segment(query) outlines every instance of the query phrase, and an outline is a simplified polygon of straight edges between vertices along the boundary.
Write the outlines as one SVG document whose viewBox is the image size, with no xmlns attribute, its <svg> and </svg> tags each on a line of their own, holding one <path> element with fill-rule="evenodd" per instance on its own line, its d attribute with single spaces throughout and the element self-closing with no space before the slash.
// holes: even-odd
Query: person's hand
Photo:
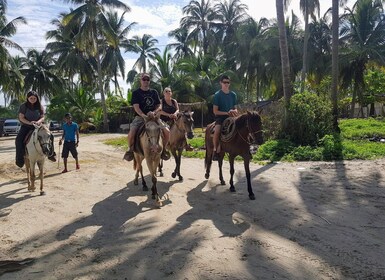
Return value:
<svg viewBox="0 0 385 280">
<path fill-rule="evenodd" d="M 59 145 L 62 145 L 62 139 L 59 140 Z"/>
<path fill-rule="evenodd" d="M 76 147 L 78 147 L 79 141 L 76 142 Z"/>
<path fill-rule="evenodd" d="M 233 109 L 228 112 L 228 113 L 230 117 L 236 117 L 238 115 L 238 111 L 235 109 Z"/>
<path fill-rule="evenodd" d="M 148 117 L 152 117 L 152 119 L 155 115 L 156 114 L 152 111 L 148 112 L 147 115 Z"/>
<path fill-rule="evenodd" d="M 169 117 L 171 119 L 176 119 L 177 117 L 175 113 L 174 114 L 170 114 Z"/>
</svg>

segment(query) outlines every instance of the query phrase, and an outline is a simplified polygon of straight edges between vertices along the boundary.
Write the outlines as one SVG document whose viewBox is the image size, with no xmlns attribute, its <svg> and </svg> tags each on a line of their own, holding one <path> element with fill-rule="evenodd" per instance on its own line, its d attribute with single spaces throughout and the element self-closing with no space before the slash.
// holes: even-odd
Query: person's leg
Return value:
<svg viewBox="0 0 385 280">
<path fill-rule="evenodd" d="M 51 161 L 56 162 L 56 157 L 54 141 L 54 137 L 51 133 L 50 140 L 52 147 L 52 154 L 47 158 Z"/>
<path fill-rule="evenodd" d="M 21 126 L 19 132 L 16 137 L 15 143 L 16 149 L 16 165 L 19 167 L 23 167 L 24 163 L 25 147 L 24 141 L 26 136 L 30 130 L 29 128 L 25 126 Z"/>
<path fill-rule="evenodd" d="M 77 150 L 76 145 L 75 143 L 71 143 L 71 147 L 70 151 L 73 158 L 75 159 L 76 169 L 80 169 L 80 166 L 78 160 L 78 154 Z"/>
<path fill-rule="evenodd" d="M 62 151 L 62 156 L 64 165 L 64 169 L 63 169 L 62 173 L 64 173 L 68 172 L 67 165 L 67 161 L 69 153 L 68 142 L 64 142 L 63 148 Z"/>
<path fill-rule="evenodd" d="M 218 160 L 218 154 L 220 151 L 219 140 L 221 128 L 221 126 L 220 124 L 216 124 L 215 126 L 213 138 L 213 159 L 211 160 L 216 161 Z"/>
</svg>

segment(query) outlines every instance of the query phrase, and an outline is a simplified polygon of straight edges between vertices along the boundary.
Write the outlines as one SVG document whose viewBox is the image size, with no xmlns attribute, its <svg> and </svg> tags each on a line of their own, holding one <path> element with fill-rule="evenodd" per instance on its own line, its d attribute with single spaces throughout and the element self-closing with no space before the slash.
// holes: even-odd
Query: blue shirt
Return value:
<svg viewBox="0 0 385 280">
<path fill-rule="evenodd" d="M 233 109 L 234 109 L 237 104 L 237 99 L 236 94 L 232 91 L 226 94 L 221 90 L 220 90 L 215 93 L 213 103 L 214 105 L 218 106 L 218 110 L 223 112 L 227 112 Z"/>
<path fill-rule="evenodd" d="M 63 124 L 62 129 L 63 127 L 64 137 L 64 141 L 75 141 L 76 139 L 76 130 L 77 132 L 79 128 L 77 123 L 75 122 L 71 122 L 70 124 L 66 123 Z"/>
</svg>

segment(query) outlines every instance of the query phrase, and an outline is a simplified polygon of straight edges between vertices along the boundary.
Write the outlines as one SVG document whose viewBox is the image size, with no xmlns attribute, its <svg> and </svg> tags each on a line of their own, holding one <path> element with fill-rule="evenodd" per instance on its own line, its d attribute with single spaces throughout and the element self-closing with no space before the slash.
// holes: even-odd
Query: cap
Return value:
<svg viewBox="0 0 385 280">
<path fill-rule="evenodd" d="M 141 76 L 141 78 L 147 77 L 150 78 L 150 75 L 147 73 L 142 73 Z"/>
<path fill-rule="evenodd" d="M 72 117 L 70 113 L 66 113 L 65 116 L 65 118 L 71 118 Z"/>
</svg>

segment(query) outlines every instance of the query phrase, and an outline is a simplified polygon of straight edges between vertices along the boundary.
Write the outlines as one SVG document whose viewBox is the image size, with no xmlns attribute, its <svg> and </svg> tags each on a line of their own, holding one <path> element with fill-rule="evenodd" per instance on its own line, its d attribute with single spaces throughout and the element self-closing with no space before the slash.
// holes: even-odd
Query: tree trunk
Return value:
<svg viewBox="0 0 385 280">
<path fill-rule="evenodd" d="M 338 35 L 339 23 L 339 0 L 333 0 L 332 3 L 332 90 L 331 95 L 333 110 L 332 112 L 333 116 L 333 128 L 335 132 L 340 133 L 340 130 L 338 124 L 338 101 L 337 103 L 338 97 L 338 39 L 339 33 Z M 353 112 L 354 110 L 354 104 L 353 106 Z"/>
<path fill-rule="evenodd" d="M 306 11 L 305 20 L 305 27 L 304 36 L 303 55 L 303 62 L 301 74 L 301 93 L 305 92 L 304 91 L 306 77 L 307 71 L 307 59 L 308 49 L 309 31 L 309 24 L 308 26 L 309 16 L 307 12 Z"/>
</svg>

